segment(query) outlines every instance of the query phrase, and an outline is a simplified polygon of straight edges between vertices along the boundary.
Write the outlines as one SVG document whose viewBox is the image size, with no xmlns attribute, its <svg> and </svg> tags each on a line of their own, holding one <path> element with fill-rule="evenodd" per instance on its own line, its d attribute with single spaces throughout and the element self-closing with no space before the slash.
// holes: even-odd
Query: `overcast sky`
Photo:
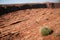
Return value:
<svg viewBox="0 0 60 40">
<path fill-rule="evenodd" d="M 0 0 L 0 4 L 10 4 L 21 3 L 29 3 L 40 2 L 40 3 L 43 2 L 59 2 L 60 0 Z"/>
</svg>

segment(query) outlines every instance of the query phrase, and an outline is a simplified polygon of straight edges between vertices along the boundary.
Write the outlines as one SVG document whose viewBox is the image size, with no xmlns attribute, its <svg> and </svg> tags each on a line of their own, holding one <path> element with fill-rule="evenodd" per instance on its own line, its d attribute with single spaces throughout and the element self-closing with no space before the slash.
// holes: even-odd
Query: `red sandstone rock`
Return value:
<svg viewBox="0 0 60 40">
<path fill-rule="evenodd" d="M 1 31 L 0 36 L 0 40 L 10 40 L 8 39 L 13 40 L 60 40 L 60 36 L 56 37 L 55 35 L 56 33 L 60 33 L 60 8 L 58 9 L 59 8 L 55 9 L 50 9 L 52 8 L 48 9 L 50 8 L 44 8 L 46 9 L 40 8 L 42 9 L 38 8 L 40 9 L 32 9 L 20 10 L 15 12 L 11 12 L 11 13 L 0 16 L 0 33 Z M 51 35 L 45 36 L 41 36 L 40 29 L 40 28 L 44 26 L 47 26 L 53 30 L 54 31 Z M 47 19 L 48 19 L 48 20 L 47 21 Z M 1 21 L 2 21 L 2 22 L 1 23 Z"/>
</svg>

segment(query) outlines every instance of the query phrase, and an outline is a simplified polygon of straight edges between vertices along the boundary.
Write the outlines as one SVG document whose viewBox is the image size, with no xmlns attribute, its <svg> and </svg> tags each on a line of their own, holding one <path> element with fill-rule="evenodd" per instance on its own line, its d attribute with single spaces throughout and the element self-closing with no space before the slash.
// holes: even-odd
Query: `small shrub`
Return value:
<svg viewBox="0 0 60 40">
<path fill-rule="evenodd" d="M 48 28 L 42 28 L 41 31 L 42 36 L 46 36 L 49 35 L 54 31 Z"/>
</svg>

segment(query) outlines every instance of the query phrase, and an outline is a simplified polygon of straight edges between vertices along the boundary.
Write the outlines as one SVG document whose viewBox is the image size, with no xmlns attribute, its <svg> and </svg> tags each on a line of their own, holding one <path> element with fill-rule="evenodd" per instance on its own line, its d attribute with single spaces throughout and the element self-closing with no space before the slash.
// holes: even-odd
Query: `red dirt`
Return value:
<svg viewBox="0 0 60 40">
<path fill-rule="evenodd" d="M 60 8 L 53 9 L 49 8 L 48 10 L 48 8 L 42 9 L 44 8 L 41 8 L 37 9 L 31 9 L 21 10 L 7 14 L 0 16 L 0 33 L 1 31 L 0 36 L 0 40 L 10 40 L 8 39 L 13 40 L 60 40 L 60 36 L 56 36 L 55 34 L 60 33 Z M 44 26 L 47 26 L 53 30 L 53 33 L 50 35 L 46 36 L 42 36 L 40 32 L 40 28 Z M 10 33 L 10 34 L 9 35 L 9 33 Z M 14 35 L 11 35 L 12 34 Z"/>
</svg>

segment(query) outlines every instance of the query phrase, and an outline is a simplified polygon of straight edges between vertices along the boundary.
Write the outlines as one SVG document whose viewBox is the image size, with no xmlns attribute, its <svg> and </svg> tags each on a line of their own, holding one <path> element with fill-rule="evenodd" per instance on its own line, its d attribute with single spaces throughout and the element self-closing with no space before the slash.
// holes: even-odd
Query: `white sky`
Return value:
<svg viewBox="0 0 60 40">
<path fill-rule="evenodd" d="M 40 2 L 38 3 L 45 2 L 59 2 L 60 0 L 0 0 L 0 4 L 12 4 L 19 3 L 17 4 L 22 3 L 29 3 Z"/>
</svg>

